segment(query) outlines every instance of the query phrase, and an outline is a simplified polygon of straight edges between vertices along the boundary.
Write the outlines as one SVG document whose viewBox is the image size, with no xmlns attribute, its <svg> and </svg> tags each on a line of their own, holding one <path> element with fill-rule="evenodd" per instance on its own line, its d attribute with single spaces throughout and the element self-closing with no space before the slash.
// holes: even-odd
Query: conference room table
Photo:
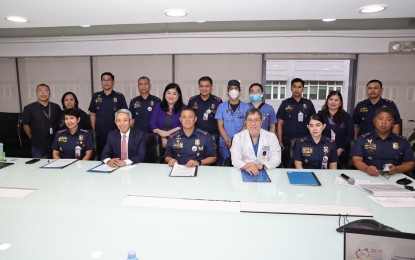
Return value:
<svg viewBox="0 0 415 260">
<path fill-rule="evenodd" d="M 232 167 L 200 166 L 195 177 L 168 177 L 171 169 L 167 164 L 139 164 L 118 169 L 111 173 L 92 173 L 87 171 L 101 163 L 96 161 L 78 161 L 62 169 L 45 169 L 39 167 L 48 163 L 46 159 L 30 165 L 24 163 L 29 159 L 17 158 L 14 165 L 0 169 L 0 188 L 33 189 L 32 193 L 20 198 L 0 197 L 0 259 L 12 260 L 29 259 L 111 259 L 127 259 L 128 250 L 136 250 L 139 260 L 163 259 L 343 259 L 343 234 L 335 231 L 346 219 L 334 214 L 255 213 L 232 210 L 239 202 L 254 203 L 268 203 L 278 205 L 289 205 L 299 209 L 327 205 L 333 209 L 352 206 L 357 206 L 369 211 L 375 220 L 404 232 L 415 233 L 415 208 L 389 208 L 383 207 L 369 198 L 367 193 L 356 187 L 336 184 L 335 180 L 342 172 L 357 179 L 374 182 L 395 183 L 403 174 L 392 175 L 389 180 L 381 176 L 374 177 L 355 170 L 313 170 L 320 181 L 322 186 L 295 186 L 290 184 L 286 172 L 293 169 L 273 169 L 268 171 L 271 183 L 243 183 L 240 170 Z M 156 198 L 155 203 L 147 206 L 127 205 L 122 203 L 127 198 Z M 201 203 L 202 207 L 180 208 L 174 203 L 178 200 Z M 203 207 L 205 203 L 229 203 L 232 207 Z M 372 217 L 357 217 L 349 216 L 348 221 Z M 161 204 L 156 201 L 161 198 L 168 199 Z"/>
</svg>

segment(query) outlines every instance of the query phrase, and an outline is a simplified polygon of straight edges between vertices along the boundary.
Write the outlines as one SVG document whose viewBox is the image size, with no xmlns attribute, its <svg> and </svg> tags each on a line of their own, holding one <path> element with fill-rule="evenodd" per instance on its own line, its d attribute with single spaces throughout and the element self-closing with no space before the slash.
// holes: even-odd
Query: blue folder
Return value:
<svg viewBox="0 0 415 260">
<path fill-rule="evenodd" d="M 292 171 L 288 171 L 287 173 L 290 183 L 294 185 L 304 185 L 317 186 L 321 186 L 321 184 L 318 179 L 315 175 L 314 172 L 308 172 L 300 171 L 296 172 Z"/>
<path fill-rule="evenodd" d="M 246 171 L 242 169 L 241 168 L 242 178 L 244 182 L 270 182 L 272 182 L 271 181 L 267 173 L 264 169 L 259 170 L 259 174 L 257 175 L 252 175 L 250 174 Z"/>
</svg>

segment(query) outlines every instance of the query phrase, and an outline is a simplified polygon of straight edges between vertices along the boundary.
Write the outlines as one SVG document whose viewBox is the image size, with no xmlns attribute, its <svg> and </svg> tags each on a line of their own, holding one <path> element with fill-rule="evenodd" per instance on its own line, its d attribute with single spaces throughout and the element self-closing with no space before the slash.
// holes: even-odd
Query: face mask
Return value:
<svg viewBox="0 0 415 260">
<path fill-rule="evenodd" d="M 229 95 L 231 98 L 232 99 L 237 99 L 239 95 L 239 91 L 234 89 L 230 91 L 229 90 Z"/>
<path fill-rule="evenodd" d="M 252 102 L 260 102 L 262 99 L 263 98 L 263 94 L 250 94 L 249 97 Z"/>
</svg>

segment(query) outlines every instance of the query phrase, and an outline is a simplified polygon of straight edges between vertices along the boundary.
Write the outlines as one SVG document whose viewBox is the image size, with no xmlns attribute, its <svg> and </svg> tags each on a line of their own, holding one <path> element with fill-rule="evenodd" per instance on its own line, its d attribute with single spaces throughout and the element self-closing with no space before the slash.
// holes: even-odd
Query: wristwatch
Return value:
<svg viewBox="0 0 415 260">
<path fill-rule="evenodd" d="M 202 164 L 202 160 L 197 160 L 199 166 L 203 165 Z"/>
</svg>

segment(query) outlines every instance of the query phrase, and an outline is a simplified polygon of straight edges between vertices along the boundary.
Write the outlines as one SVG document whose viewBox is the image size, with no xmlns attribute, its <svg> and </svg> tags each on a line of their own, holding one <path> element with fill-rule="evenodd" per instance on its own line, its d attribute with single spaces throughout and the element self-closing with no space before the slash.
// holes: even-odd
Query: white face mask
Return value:
<svg viewBox="0 0 415 260">
<path fill-rule="evenodd" d="M 229 95 L 231 98 L 232 99 L 237 99 L 239 96 L 239 91 L 235 89 L 231 89 L 233 90 L 229 91 Z"/>
</svg>

